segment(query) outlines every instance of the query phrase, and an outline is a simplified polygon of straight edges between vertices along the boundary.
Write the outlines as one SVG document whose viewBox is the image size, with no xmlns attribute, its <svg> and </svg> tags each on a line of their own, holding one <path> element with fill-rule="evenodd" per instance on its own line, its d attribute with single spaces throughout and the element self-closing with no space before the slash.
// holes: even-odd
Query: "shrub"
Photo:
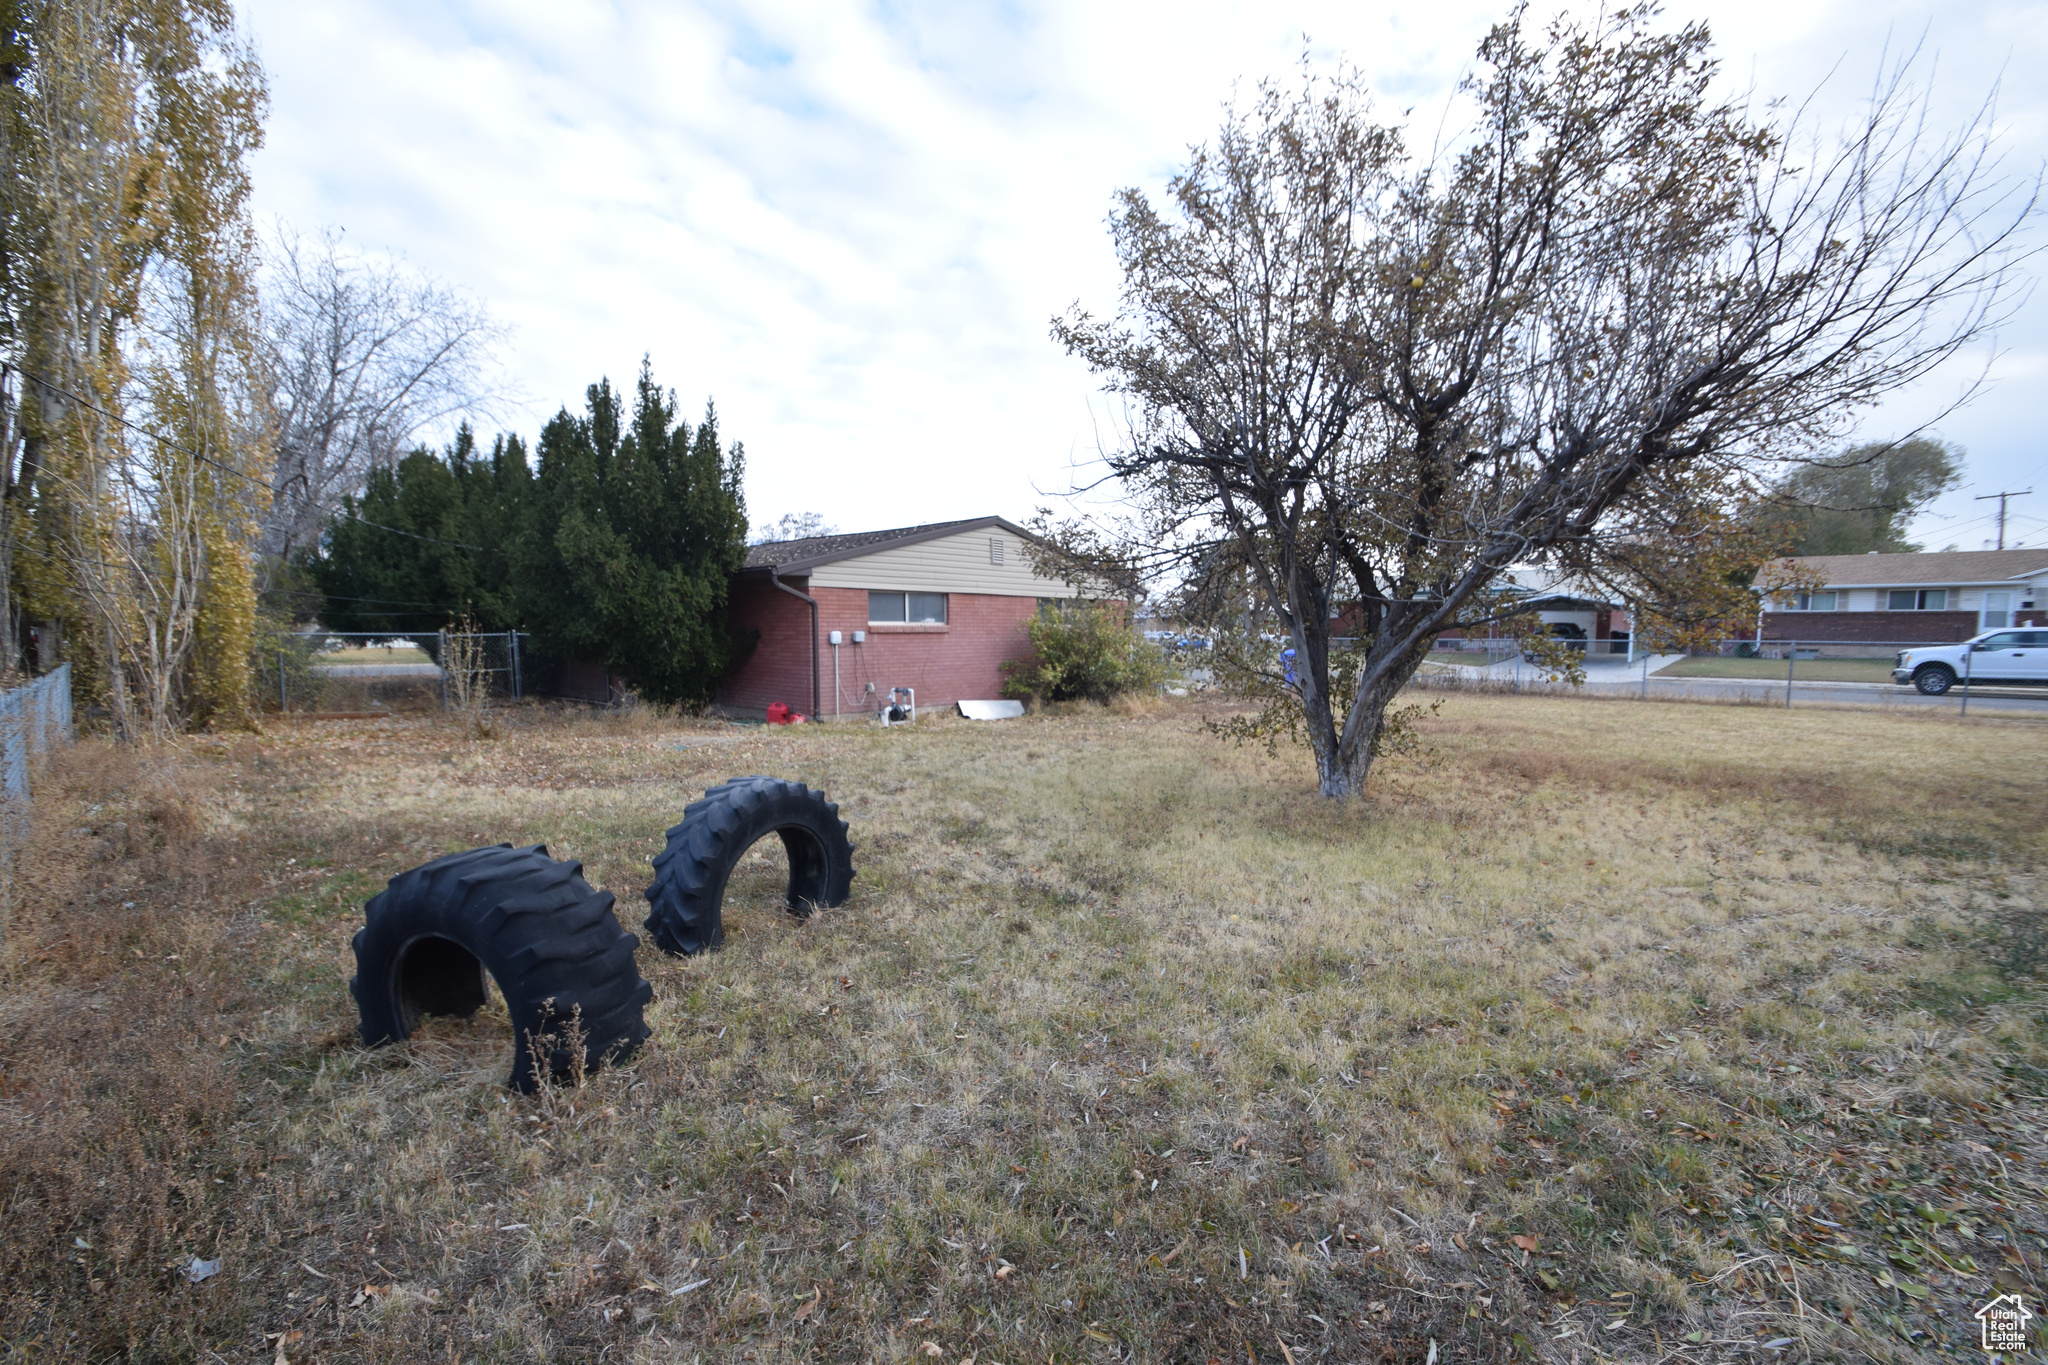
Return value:
<svg viewBox="0 0 2048 1365">
<path fill-rule="evenodd" d="M 1077 603 L 1043 609 L 1028 627 L 1033 658 L 1004 664 L 1004 693 L 1008 697 L 1057 701 L 1080 699 L 1104 701 L 1121 694 L 1151 690 L 1165 681 L 1166 665 L 1162 652 L 1139 637 L 1122 605 Z"/>
</svg>

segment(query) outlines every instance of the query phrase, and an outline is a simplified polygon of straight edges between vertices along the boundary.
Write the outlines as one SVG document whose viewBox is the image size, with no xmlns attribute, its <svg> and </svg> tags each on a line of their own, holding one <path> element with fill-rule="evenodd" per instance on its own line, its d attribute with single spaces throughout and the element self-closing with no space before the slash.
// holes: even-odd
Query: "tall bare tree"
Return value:
<svg viewBox="0 0 2048 1365">
<path fill-rule="evenodd" d="M 336 230 L 308 240 L 283 227 L 274 236 L 266 297 L 266 364 L 276 425 L 272 505 L 263 527 L 262 553 L 272 568 L 314 542 L 344 495 L 360 492 L 369 469 L 391 466 L 414 445 L 422 430 L 458 414 L 487 412 L 497 392 L 491 374 L 492 348 L 502 334 L 483 307 L 417 272 L 351 252 Z"/>
<path fill-rule="evenodd" d="M 1291 636 L 1297 657 L 1291 691 L 1327 796 L 1358 793 L 1386 734 L 1390 704 L 1443 629 L 1504 610 L 1493 591 L 1509 564 L 1545 559 L 1562 568 L 1604 569 L 1673 517 L 1724 515 L 1780 457 L 1825 446 L 1860 412 L 1980 336 L 2010 297 L 2011 259 L 2034 198 L 1995 169 L 1987 114 L 1952 134 L 1933 134 L 1904 67 L 1888 72 L 1857 124 L 1832 141 L 1713 96 L 1709 33 L 1699 24 L 1665 32 L 1647 5 L 1588 25 L 1564 19 L 1532 34 L 1519 14 L 1491 31 L 1460 94 L 1473 116 L 1466 134 L 1424 160 L 1412 157 L 1399 128 L 1372 123 L 1366 94 L 1350 79 L 1263 90 L 1170 184 L 1170 216 L 1135 189 L 1121 193 L 1110 226 L 1124 277 L 1121 308 L 1106 320 L 1079 310 L 1054 320 L 1053 335 L 1129 401 L 1131 438 L 1105 458 L 1136 510 L 1136 546 L 1161 566 L 1202 562 L 1238 565 Z M 1338 615 L 1358 649 L 1333 659 Z"/>
</svg>

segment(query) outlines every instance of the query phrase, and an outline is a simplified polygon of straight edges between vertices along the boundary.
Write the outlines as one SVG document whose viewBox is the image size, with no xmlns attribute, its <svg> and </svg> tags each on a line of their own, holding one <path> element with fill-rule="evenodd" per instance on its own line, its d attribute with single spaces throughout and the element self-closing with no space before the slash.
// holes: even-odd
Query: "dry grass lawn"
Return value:
<svg viewBox="0 0 2048 1365">
<path fill-rule="evenodd" d="M 82 1360 L 1200 1362 L 1977 1358 L 1970 1307 L 2002 1289 L 2044 1292 L 2048 997 L 2038 980 L 2048 727 L 2032 720 L 1453 695 L 1421 726 L 1428 752 L 1382 765 L 1369 799 L 1344 808 L 1315 798 L 1305 755 L 1233 748 L 1201 731 L 1199 708 L 1041 716 L 1005 725 L 769 730 L 524 713 L 477 742 L 437 718 L 297 725 L 145 755 L 83 742 L 49 772 L 9 901 L 0 1029 L 0 1360 Z M 859 844 L 853 900 L 803 923 L 782 912 L 768 856 L 735 881 L 721 954 L 673 962 L 642 946 L 654 1039 L 634 1064 L 528 1098 L 510 1095 L 503 1007 L 376 1052 L 356 1046 L 349 938 L 385 878 L 441 852 L 502 839 L 581 860 L 633 930 L 661 832 L 707 784 L 754 771 L 810 781 L 839 801 Z"/>
<path fill-rule="evenodd" d="M 1657 671 L 1659 677 L 1703 677 L 1757 679 L 1780 682 L 1785 681 L 1787 666 L 1785 659 L 1695 656 L 1680 660 Z M 1891 671 L 1895 662 L 1894 654 L 1879 658 L 1801 658 L 1793 661 L 1794 679 L 1810 682 L 1852 682 L 1892 684 Z"/>
</svg>

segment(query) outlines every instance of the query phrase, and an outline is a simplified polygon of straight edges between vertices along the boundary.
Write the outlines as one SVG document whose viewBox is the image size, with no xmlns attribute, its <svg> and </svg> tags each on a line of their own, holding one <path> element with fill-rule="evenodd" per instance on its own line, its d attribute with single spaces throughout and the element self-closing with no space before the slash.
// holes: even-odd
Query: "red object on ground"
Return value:
<svg viewBox="0 0 2048 1365">
<path fill-rule="evenodd" d="M 766 719 L 769 724 L 783 725 L 791 723 L 791 714 L 790 709 L 786 704 L 779 702 L 773 702 L 766 707 Z"/>
</svg>

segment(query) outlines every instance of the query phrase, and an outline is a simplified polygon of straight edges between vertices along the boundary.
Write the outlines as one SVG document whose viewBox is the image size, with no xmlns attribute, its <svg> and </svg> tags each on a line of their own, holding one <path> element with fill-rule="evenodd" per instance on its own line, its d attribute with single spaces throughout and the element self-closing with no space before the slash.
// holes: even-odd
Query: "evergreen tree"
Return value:
<svg viewBox="0 0 2048 1365">
<path fill-rule="evenodd" d="M 322 596 L 321 619 L 330 629 L 424 636 L 462 618 L 491 631 L 516 628 L 522 621 L 509 582 L 507 547 L 521 538 L 532 484 L 523 443 L 516 437 L 500 437 L 488 457 L 478 457 L 471 429 L 465 424 L 443 456 L 421 447 L 390 468 L 371 470 L 361 497 L 345 498 L 342 512 L 329 524 L 324 551 L 302 565 Z"/>
<path fill-rule="evenodd" d="M 746 526 L 742 494 L 743 448 L 722 448 L 713 409 L 695 428 L 677 418 L 675 396 L 657 385 L 644 361 L 631 412 L 606 379 L 588 389 L 585 415 L 560 411 L 540 432 L 533 468 L 518 437 L 500 437 L 487 458 L 479 456 L 467 426 L 442 456 L 423 449 L 369 476 L 364 492 L 330 522 L 321 550 L 300 565 L 322 595 L 321 618 L 330 628 L 421 637 L 461 617 L 487 630 L 528 630 L 540 654 L 605 664 L 650 700 L 694 706 L 706 703 L 737 657 L 725 617 L 728 581 L 744 562 Z"/>
<path fill-rule="evenodd" d="M 690 705 L 705 704 L 735 659 L 735 645 L 724 619 L 728 580 L 744 563 L 746 523 L 741 485 L 744 455 L 739 443 L 722 450 L 713 408 L 694 430 L 676 416 L 676 398 L 656 384 L 644 359 L 631 414 L 606 379 L 588 389 L 585 416 L 560 411 L 540 433 L 531 522 L 517 548 L 515 572 L 521 606 L 543 652 L 605 662 L 651 700 Z"/>
</svg>

